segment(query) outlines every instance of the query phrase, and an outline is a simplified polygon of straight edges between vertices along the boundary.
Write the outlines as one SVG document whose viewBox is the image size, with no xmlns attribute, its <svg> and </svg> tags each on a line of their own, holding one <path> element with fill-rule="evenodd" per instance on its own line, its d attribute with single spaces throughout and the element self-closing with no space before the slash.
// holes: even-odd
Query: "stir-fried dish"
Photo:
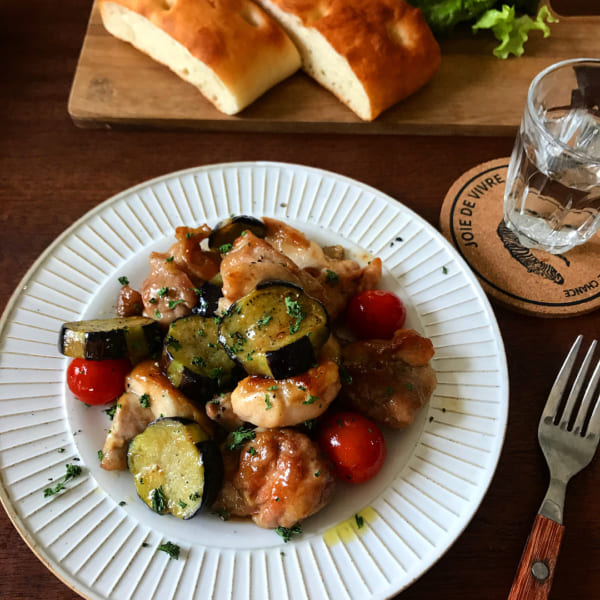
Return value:
<svg viewBox="0 0 600 600">
<path fill-rule="evenodd" d="M 276 219 L 241 216 L 227 219 L 212 230 L 206 225 L 197 228 L 177 227 L 176 240 L 166 253 L 152 252 L 149 258 L 150 272 L 137 291 L 122 276 L 116 318 L 64 323 L 60 334 L 59 349 L 73 359 L 68 368 L 68 386 L 76 397 L 89 404 L 105 404 L 115 400 L 112 425 L 100 454 L 102 469 L 130 471 L 140 499 L 156 512 L 187 520 L 201 510 L 211 510 L 224 517 L 248 517 L 261 527 L 290 531 L 329 502 L 341 480 L 357 484 L 375 476 L 385 461 L 386 447 L 379 425 L 399 429 L 409 427 L 436 387 L 436 376 L 430 364 L 434 349 L 430 340 L 403 326 L 407 312 L 398 296 L 378 288 L 383 266 L 378 257 L 363 266 L 348 257 L 341 246 L 321 247 L 298 230 Z"/>
</svg>

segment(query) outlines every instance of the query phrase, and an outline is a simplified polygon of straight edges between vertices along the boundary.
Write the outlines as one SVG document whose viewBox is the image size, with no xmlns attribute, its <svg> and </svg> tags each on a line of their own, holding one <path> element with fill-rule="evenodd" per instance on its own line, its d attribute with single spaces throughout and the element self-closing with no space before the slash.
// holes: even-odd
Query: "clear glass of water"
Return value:
<svg viewBox="0 0 600 600">
<path fill-rule="evenodd" d="M 504 217 L 506 225 L 517 235 L 522 245 L 528 248 L 541 249 L 554 254 L 563 253 L 588 240 L 600 230 L 600 58 L 564 60 L 547 68 L 535 77 L 530 86 L 526 105 L 510 161 L 504 197 Z"/>
</svg>

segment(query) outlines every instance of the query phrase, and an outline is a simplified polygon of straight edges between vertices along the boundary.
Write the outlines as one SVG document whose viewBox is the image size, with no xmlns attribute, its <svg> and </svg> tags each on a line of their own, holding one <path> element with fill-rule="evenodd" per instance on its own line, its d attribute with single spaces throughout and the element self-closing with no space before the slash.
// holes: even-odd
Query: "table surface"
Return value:
<svg viewBox="0 0 600 600">
<path fill-rule="evenodd" d="M 74 127 L 67 114 L 67 99 L 92 2 L 77 0 L 19 2 L 8 0 L 0 8 L 0 51 L 3 79 L 0 89 L 0 273 L 0 311 L 34 260 L 62 231 L 90 209 L 117 192 L 155 176 L 190 167 L 227 161 L 274 160 L 316 166 L 358 179 L 398 199 L 437 227 L 442 198 L 455 179 L 475 164 L 511 153 L 511 138 L 402 137 L 394 136 L 243 133 L 215 133 L 139 130 L 82 130 Z M 404 600 L 424 600 L 442 595 L 446 600 L 505 599 L 529 531 L 548 483 L 548 473 L 536 439 L 537 422 L 553 377 L 576 334 L 584 333 L 587 339 L 600 337 L 599 312 L 575 318 L 550 320 L 521 315 L 493 305 L 506 348 L 510 379 L 510 409 L 505 443 L 496 472 L 488 492 L 469 526 L 445 555 L 413 585 L 399 595 Z M 551 598 L 581 600 L 598 597 L 600 586 L 600 512 L 597 507 L 600 484 L 600 463 L 598 459 L 572 481 L 568 490 L 565 517 L 566 529 Z M 4 512 L 0 510 L 0 598 L 62 600 L 80 598 L 47 570 L 22 540 Z"/>
</svg>

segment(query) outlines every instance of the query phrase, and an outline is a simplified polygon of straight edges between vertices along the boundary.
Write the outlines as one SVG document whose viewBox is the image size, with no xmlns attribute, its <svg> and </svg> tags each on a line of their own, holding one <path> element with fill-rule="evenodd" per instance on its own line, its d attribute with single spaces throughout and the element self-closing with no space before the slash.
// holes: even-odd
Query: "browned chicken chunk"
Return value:
<svg viewBox="0 0 600 600">
<path fill-rule="evenodd" d="M 306 293 L 322 302 L 326 308 L 331 319 L 336 320 L 342 313 L 350 297 L 359 291 L 376 286 L 381 276 L 381 259 L 375 258 L 367 267 L 361 268 L 354 260 L 343 260 L 339 261 L 327 259 L 320 247 L 306 239 L 300 232 L 288 227 L 285 231 L 291 234 L 288 230 L 298 234 L 294 239 L 305 240 L 314 256 L 316 251 L 321 262 L 314 260 L 301 262 L 311 267 L 302 269 L 290 258 L 268 242 L 255 236 L 249 231 L 243 236 L 237 238 L 232 248 L 224 257 L 221 264 L 221 272 L 223 280 L 223 293 L 228 305 L 252 291 L 259 283 L 269 280 L 280 280 L 294 283 L 303 288 Z M 282 249 L 286 249 L 299 260 L 296 252 L 290 252 L 296 245 L 279 243 Z"/>
<path fill-rule="evenodd" d="M 413 330 L 402 329 L 395 332 L 392 340 L 370 340 L 353 342 L 342 348 L 342 364 L 352 379 L 342 386 L 342 396 L 355 410 L 375 420 L 394 428 L 401 429 L 410 425 L 423 405 L 427 403 L 437 384 L 436 375 L 429 362 L 434 353 L 433 346 L 430 340 L 421 336 Z"/>
<path fill-rule="evenodd" d="M 121 287 L 117 302 L 117 306 L 116 311 L 118 316 L 123 317 L 137 316 L 142 315 L 143 309 L 143 302 L 141 294 L 132 288 L 128 284 Z"/>
<path fill-rule="evenodd" d="M 330 465 L 321 453 L 317 445 L 305 435 L 290 429 L 257 431 L 255 439 L 247 442 L 240 452 L 224 450 L 225 472 L 225 481 L 220 495 L 215 505 L 216 510 L 225 510 L 231 515 L 243 517 L 250 516 L 257 525 L 264 528 L 291 527 L 321 509 L 330 499 L 334 491 L 335 481 Z"/>
<path fill-rule="evenodd" d="M 214 428 L 203 411 L 197 407 L 174 387 L 165 375 L 163 375 L 157 363 L 148 359 L 138 364 L 126 378 L 126 391 L 118 400 L 111 428 L 104 443 L 101 467 L 107 470 L 123 470 L 127 468 L 127 448 L 130 441 L 138 434 L 142 432 L 151 421 L 160 417 L 180 417 L 190 419 L 199 423 L 211 435 Z"/>
</svg>

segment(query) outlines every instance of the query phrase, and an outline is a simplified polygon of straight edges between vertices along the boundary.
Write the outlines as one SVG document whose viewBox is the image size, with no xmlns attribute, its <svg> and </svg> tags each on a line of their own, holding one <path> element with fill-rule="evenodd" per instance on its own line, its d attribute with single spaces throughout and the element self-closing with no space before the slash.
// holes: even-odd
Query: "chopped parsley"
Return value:
<svg viewBox="0 0 600 600">
<path fill-rule="evenodd" d="M 150 406 L 150 397 L 148 393 L 144 393 L 140 398 L 139 400 L 141 405 L 145 408 L 149 408 Z"/>
<path fill-rule="evenodd" d="M 219 386 L 221 385 L 221 379 L 223 375 L 223 368 L 219 367 L 218 367 L 211 369 L 211 370 L 208 375 L 210 379 L 216 379 Z"/>
<path fill-rule="evenodd" d="M 174 256 L 171 256 L 167 258 L 166 257 L 165 262 L 169 263 L 174 261 Z"/>
<path fill-rule="evenodd" d="M 198 356 L 194 356 L 191 361 L 194 366 L 201 366 L 205 367 L 206 366 L 206 362 L 202 357 Z"/>
<path fill-rule="evenodd" d="M 340 366 L 339 369 L 340 379 L 341 377 L 342 382 L 348 384 L 352 383 L 352 377 L 350 373 L 342 366 Z"/>
<path fill-rule="evenodd" d="M 217 508 L 219 509 L 215 509 L 214 514 L 218 516 L 221 520 L 225 521 L 229 520 L 230 516 L 231 516 L 229 512 L 226 509 L 222 508 Z"/>
<path fill-rule="evenodd" d="M 196 333 L 200 337 L 205 337 L 206 335 L 203 329 L 199 328 Z"/>
<path fill-rule="evenodd" d="M 448 272 L 448 268 L 445 266 L 442 267 L 442 272 L 443 274 L 447 274 Z"/>
<path fill-rule="evenodd" d="M 157 302 L 157 299 L 155 297 L 151 297 L 149 300 L 149 303 L 154 304 L 158 303 Z"/>
<path fill-rule="evenodd" d="M 157 295 L 157 296 L 162 298 L 162 297 L 170 295 L 169 294 L 169 288 L 167 287 L 162 287 L 158 290 Z"/>
<path fill-rule="evenodd" d="M 318 397 L 313 395 L 309 395 L 309 397 L 305 400 L 304 400 L 302 404 L 306 405 L 310 405 L 314 403 L 316 403 L 314 402 L 320 398 Z"/>
<path fill-rule="evenodd" d="M 197 491 L 190 494 L 189 497 L 190 500 L 193 501 L 197 500 L 201 498 L 201 494 Z"/>
<path fill-rule="evenodd" d="M 168 301 L 168 305 L 169 309 L 173 309 L 179 304 L 185 304 L 185 301 L 181 299 L 177 300 L 170 300 Z"/>
<path fill-rule="evenodd" d="M 44 497 L 50 497 L 58 493 L 65 488 L 66 482 L 80 475 L 82 471 L 81 467 L 77 465 L 66 464 L 66 473 L 56 485 L 52 488 L 48 488 L 44 489 Z"/>
<path fill-rule="evenodd" d="M 180 551 L 180 547 L 177 545 L 170 542 L 166 542 L 165 544 L 158 546 L 158 550 L 162 551 L 168 554 L 171 559 L 179 560 Z"/>
<path fill-rule="evenodd" d="M 228 243 L 221 245 L 219 248 L 219 252 L 223 254 L 227 253 L 228 252 L 232 249 L 233 245 L 232 243 Z"/>
<path fill-rule="evenodd" d="M 162 513 L 166 511 L 167 507 L 167 499 L 161 486 L 157 487 L 151 493 L 151 499 L 152 509 L 158 513 Z"/>
<path fill-rule="evenodd" d="M 158 309 L 156 309 L 155 308 L 154 315 L 157 319 L 161 319 L 162 317 L 162 315 Z"/>
<path fill-rule="evenodd" d="M 299 535 L 302 531 L 300 525 L 295 525 L 290 528 L 282 527 L 278 527 L 274 530 L 283 540 L 286 544 L 294 535 Z"/>
<path fill-rule="evenodd" d="M 254 447 L 251 446 L 246 452 L 252 456 L 254 456 L 258 453 L 257 452 Z"/>
<path fill-rule="evenodd" d="M 102 450 L 98 450 L 98 453 L 97 453 L 99 461 L 101 462 L 103 459 L 103 452 Z"/>
<path fill-rule="evenodd" d="M 407 390 L 412 391 L 414 388 L 413 384 L 411 383 L 407 383 L 406 386 Z"/>
<path fill-rule="evenodd" d="M 268 391 L 278 390 L 279 388 L 279 386 L 277 385 L 272 385 L 266 389 L 270 390 Z"/>
<path fill-rule="evenodd" d="M 121 406 L 117 404 L 116 404 L 111 407 L 107 409 L 104 410 L 104 411 L 110 419 L 112 421 L 114 418 L 117 408 Z"/>
<path fill-rule="evenodd" d="M 186 232 L 186 239 L 189 239 L 193 237 L 195 233 L 187 231 L 189 232 Z"/>
<path fill-rule="evenodd" d="M 175 338 L 171 335 L 168 335 L 165 340 L 166 344 L 171 347 L 173 348 L 173 350 L 177 351 L 181 349 L 181 343 Z"/>
<path fill-rule="evenodd" d="M 297 300 L 292 300 L 289 296 L 285 296 L 286 313 L 293 319 L 296 321 L 289 326 L 289 331 L 291 335 L 297 333 L 300 327 L 300 324 L 305 317 L 305 315 L 302 311 L 301 307 Z"/>
<path fill-rule="evenodd" d="M 121 501 L 117 504 L 122 507 L 126 505 L 128 503 L 125 501 Z"/>
<path fill-rule="evenodd" d="M 272 404 L 270 400 L 269 394 L 265 394 L 265 402 L 266 406 L 265 410 L 268 410 L 272 408 Z"/>
<path fill-rule="evenodd" d="M 359 529 L 363 527 L 364 525 L 364 518 L 358 514 L 356 514 L 354 515 L 356 523 L 356 524 Z"/>
<path fill-rule="evenodd" d="M 265 313 L 265 316 L 257 321 L 258 329 L 261 329 L 262 327 L 267 325 L 272 318 L 272 316 Z"/>
<path fill-rule="evenodd" d="M 319 470 L 314 473 L 314 477 L 318 477 L 317 478 L 321 476 L 321 470 Z"/>
<path fill-rule="evenodd" d="M 333 271 L 329 269 L 327 269 L 326 276 L 326 281 L 331 285 L 335 285 L 339 282 L 339 278 L 338 274 Z"/>
<path fill-rule="evenodd" d="M 255 439 L 256 433 L 254 429 L 248 428 L 242 426 L 231 433 L 231 442 L 227 446 L 228 449 L 233 450 L 237 450 L 241 449 L 244 444 L 248 441 Z"/>
<path fill-rule="evenodd" d="M 188 506 L 187 505 L 184 501 L 180 500 L 178 502 L 178 506 L 184 509 Z"/>
<path fill-rule="evenodd" d="M 118 278 L 119 283 L 123 286 L 129 285 L 129 281 L 127 277 L 126 276 L 122 276 Z"/>
</svg>

